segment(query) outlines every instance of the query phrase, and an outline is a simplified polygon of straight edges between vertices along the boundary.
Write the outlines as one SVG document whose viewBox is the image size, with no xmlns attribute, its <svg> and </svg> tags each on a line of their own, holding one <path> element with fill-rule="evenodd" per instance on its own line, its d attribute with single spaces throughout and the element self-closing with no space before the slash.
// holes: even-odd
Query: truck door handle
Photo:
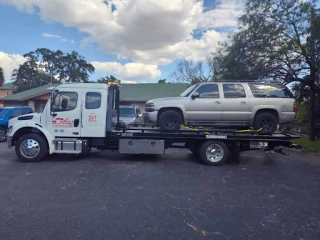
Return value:
<svg viewBox="0 0 320 240">
<path fill-rule="evenodd" d="M 219 101 L 217 101 L 214 103 L 221 104 L 221 102 Z"/>
<path fill-rule="evenodd" d="M 246 102 L 242 101 L 241 104 L 246 104 Z"/>
<path fill-rule="evenodd" d="M 78 127 L 79 123 L 79 119 L 75 119 L 74 122 L 74 127 Z"/>
</svg>

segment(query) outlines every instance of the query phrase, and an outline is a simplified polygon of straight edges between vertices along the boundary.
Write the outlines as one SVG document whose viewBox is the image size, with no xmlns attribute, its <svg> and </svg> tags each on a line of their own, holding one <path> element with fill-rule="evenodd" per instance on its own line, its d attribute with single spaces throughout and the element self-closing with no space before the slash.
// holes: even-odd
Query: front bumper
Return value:
<svg viewBox="0 0 320 240">
<path fill-rule="evenodd" d="M 7 142 L 8 148 L 11 148 L 12 146 L 12 137 L 7 136 Z"/>
<path fill-rule="evenodd" d="M 151 123 L 157 123 L 157 117 L 158 111 L 155 111 L 151 112 L 146 112 L 143 114 L 143 118 L 144 118 L 146 122 Z"/>
</svg>

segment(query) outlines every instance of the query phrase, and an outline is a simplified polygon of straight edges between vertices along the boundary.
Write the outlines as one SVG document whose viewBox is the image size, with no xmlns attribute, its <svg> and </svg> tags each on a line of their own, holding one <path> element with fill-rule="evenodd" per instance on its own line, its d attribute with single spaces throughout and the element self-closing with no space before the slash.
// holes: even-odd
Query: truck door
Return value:
<svg viewBox="0 0 320 240">
<path fill-rule="evenodd" d="M 83 89 L 82 99 L 83 105 L 82 109 L 81 134 L 82 137 L 105 137 L 106 131 L 107 106 L 107 91 L 104 89 Z"/>
<path fill-rule="evenodd" d="M 80 137 L 81 127 L 80 121 L 81 115 L 81 99 L 82 89 L 68 89 L 66 88 L 58 92 L 54 100 L 54 110 L 51 116 L 49 113 L 47 116 L 47 128 L 54 136 L 59 137 Z"/>
</svg>

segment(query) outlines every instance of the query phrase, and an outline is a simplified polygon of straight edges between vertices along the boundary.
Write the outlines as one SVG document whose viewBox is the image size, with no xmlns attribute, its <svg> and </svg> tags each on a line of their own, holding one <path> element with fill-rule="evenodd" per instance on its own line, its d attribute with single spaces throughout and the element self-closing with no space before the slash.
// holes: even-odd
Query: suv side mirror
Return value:
<svg viewBox="0 0 320 240">
<path fill-rule="evenodd" d="M 192 99 L 199 98 L 200 96 L 201 95 L 197 92 L 194 92 L 191 96 Z"/>
</svg>

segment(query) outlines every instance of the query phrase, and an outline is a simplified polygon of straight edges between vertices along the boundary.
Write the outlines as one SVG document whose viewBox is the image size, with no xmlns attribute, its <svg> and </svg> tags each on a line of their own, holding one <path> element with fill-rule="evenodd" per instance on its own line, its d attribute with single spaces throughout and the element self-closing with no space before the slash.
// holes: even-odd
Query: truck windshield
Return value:
<svg viewBox="0 0 320 240">
<path fill-rule="evenodd" d="M 4 109 L 0 111 L 0 118 L 2 118 L 6 117 L 9 112 L 9 110 L 8 109 Z"/>
<path fill-rule="evenodd" d="M 120 108 L 119 111 L 119 115 L 123 117 L 126 116 L 130 116 L 134 117 L 135 116 L 135 112 L 133 108 Z"/>
<path fill-rule="evenodd" d="M 180 97 L 188 97 L 193 90 L 199 85 L 197 84 L 192 86 L 191 86 L 186 90 L 182 93 L 181 92 Z"/>
</svg>

